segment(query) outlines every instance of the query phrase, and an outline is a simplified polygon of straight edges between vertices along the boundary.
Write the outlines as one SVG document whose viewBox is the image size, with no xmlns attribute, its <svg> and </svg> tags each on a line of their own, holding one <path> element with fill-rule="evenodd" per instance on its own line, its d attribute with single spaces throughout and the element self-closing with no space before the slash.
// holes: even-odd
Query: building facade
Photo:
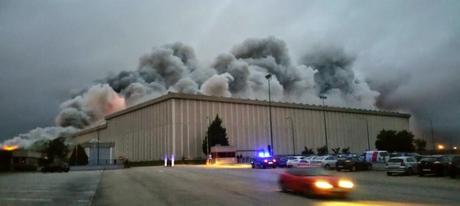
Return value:
<svg viewBox="0 0 460 206">
<path fill-rule="evenodd" d="M 217 115 L 221 118 L 226 129 L 230 145 L 235 146 L 238 151 L 253 151 L 267 148 L 270 143 L 269 112 L 269 105 L 267 101 L 252 100 L 172 93 L 168 94 L 128 108 L 107 116 L 104 122 L 75 134 L 73 138 L 74 142 L 80 144 L 97 141 L 101 143 L 110 143 L 113 147 L 110 155 L 115 158 L 126 158 L 130 161 L 148 161 L 163 160 L 166 154 L 170 157 L 174 155 L 176 159 L 182 159 L 189 160 L 206 158 L 201 149 L 208 125 Z M 383 129 L 402 130 L 408 130 L 410 115 L 401 113 L 331 107 L 325 107 L 313 105 L 271 102 L 273 137 L 273 149 L 276 154 L 300 154 L 304 147 L 313 148 L 324 146 L 327 132 L 328 148 L 349 147 L 352 152 L 361 152 L 368 149 L 373 149 L 377 134 Z"/>
</svg>

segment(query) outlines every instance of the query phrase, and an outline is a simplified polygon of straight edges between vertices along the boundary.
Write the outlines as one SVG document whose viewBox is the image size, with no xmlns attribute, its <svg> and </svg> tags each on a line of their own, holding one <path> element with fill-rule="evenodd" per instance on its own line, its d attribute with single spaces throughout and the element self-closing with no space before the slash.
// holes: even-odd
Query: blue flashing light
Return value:
<svg viewBox="0 0 460 206">
<path fill-rule="evenodd" d="M 258 153 L 258 156 L 262 158 L 269 157 L 270 157 L 270 154 L 267 152 L 262 152 L 262 151 Z"/>
</svg>

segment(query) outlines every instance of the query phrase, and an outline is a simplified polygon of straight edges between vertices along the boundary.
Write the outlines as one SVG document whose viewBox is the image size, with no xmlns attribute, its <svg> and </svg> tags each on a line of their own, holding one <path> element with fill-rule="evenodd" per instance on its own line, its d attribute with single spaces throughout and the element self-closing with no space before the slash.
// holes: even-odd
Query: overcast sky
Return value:
<svg viewBox="0 0 460 206">
<path fill-rule="evenodd" d="M 6 139 L 39 126 L 52 126 L 59 109 L 59 103 L 69 98 L 71 94 L 92 85 L 95 80 L 104 78 L 110 73 L 137 69 L 139 57 L 150 51 L 152 47 L 179 41 L 193 46 L 202 65 L 209 64 L 219 54 L 230 51 L 233 46 L 248 38 L 274 36 L 286 42 L 293 61 L 297 61 L 303 53 L 317 45 L 332 45 L 342 47 L 356 58 L 354 69 L 370 83 L 372 87 L 382 93 L 379 103 L 382 109 L 410 112 L 415 118 L 411 118 L 411 123 L 426 132 L 430 117 L 433 121 L 436 135 L 447 140 L 460 142 L 460 103 L 460 1 L 266 1 L 170 1 L 75 1 L 71 0 L 35 1 L 0 0 L 0 139 Z"/>
</svg>

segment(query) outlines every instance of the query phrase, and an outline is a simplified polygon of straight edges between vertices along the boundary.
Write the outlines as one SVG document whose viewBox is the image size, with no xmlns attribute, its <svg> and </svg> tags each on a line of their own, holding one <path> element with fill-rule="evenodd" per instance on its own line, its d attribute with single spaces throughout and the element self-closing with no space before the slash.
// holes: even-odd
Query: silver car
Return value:
<svg viewBox="0 0 460 206">
<path fill-rule="evenodd" d="M 386 167 L 387 175 L 400 174 L 409 174 L 407 175 L 413 174 L 417 172 L 417 162 L 415 158 L 406 156 L 404 157 L 393 157 L 389 159 L 386 165 Z"/>
</svg>

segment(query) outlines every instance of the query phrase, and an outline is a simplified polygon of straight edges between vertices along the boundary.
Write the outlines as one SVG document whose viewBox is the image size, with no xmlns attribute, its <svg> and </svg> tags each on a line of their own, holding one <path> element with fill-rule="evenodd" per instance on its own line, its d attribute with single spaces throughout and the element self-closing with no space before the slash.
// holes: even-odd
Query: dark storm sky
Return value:
<svg viewBox="0 0 460 206">
<path fill-rule="evenodd" d="M 426 132 L 429 119 L 433 120 L 437 136 L 460 143 L 460 52 L 460 1 L 454 1 L 256 1 L 170 1 L 76 1 L 72 0 L 32 1 L 0 0 L 0 141 L 39 126 L 52 126 L 61 102 L 68 98 L 71 94 L 89 86 L 97 79 L 101 79 L 111 72 L 136 69 L 139 58 L 153 47 L 177 41 L 183 42 L 193 46 L 202 64 L 209 64 L 218 54 L 229 51 L 233 45 L 251 37 L 275 36 L 287 42 L 292 59 L 297 61 L 304 51 L 317 44 L 338 45 L 357 57 L 354 67 L 358 74 L 366 78 L 373 88 L 383 93 L 378 103 L 382 108 L 410 112 L 414 115 L 411 125 Z"/>
</svg>

